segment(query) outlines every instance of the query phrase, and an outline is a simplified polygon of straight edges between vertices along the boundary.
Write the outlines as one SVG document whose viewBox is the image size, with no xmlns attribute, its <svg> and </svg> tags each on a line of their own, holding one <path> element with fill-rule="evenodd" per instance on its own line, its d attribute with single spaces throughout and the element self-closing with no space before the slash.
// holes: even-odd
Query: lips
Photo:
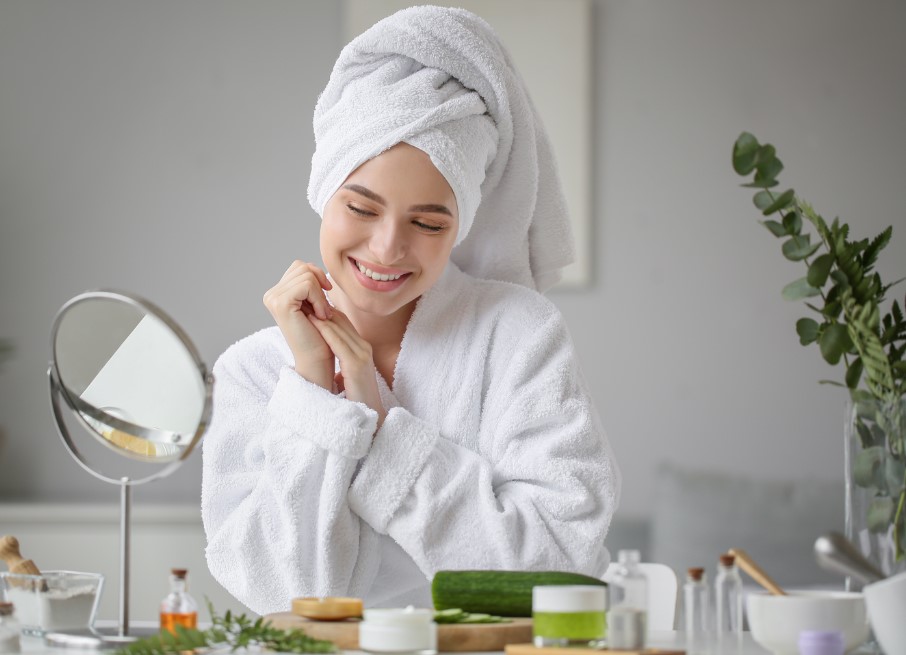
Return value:
<svg viewBox="0 0 906 655">
<path fill-rule="evenodd" d="M 363 286 L 370 289 L 380 291 L 390 291 L 395 289 L 402 285 L 411 276 L 411 272 L 379 266 L 371 264 L 366 265 L 350 257 L 349 260 L 356 277 Z"/>
</svg>

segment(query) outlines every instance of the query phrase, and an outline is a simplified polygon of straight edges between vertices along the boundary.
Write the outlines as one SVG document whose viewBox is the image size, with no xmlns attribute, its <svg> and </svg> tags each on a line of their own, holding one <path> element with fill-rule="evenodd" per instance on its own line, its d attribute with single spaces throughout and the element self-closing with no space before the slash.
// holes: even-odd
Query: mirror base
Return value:
<svg viewBox="0 0 906 655">
<path fill-rule="evenodd" d="M 140 639 L 159 634 L 160 630 L 157 626 L 150 627 L 146 624 L 139 626 L 130 626 L 128 635 L 120 635 L 117 627 L 103 628 L 97 628 L 46 633 L 44 637 L 45 644 L 52 647 L 92 651 L 99 650 L 114 650 L 122 648 Z"/>
</svg>

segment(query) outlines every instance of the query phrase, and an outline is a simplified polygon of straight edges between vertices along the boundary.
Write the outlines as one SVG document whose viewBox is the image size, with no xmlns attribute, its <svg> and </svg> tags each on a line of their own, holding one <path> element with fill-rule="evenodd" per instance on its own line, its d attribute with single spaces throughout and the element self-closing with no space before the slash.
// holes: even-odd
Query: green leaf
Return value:
<svg viewBox="0 0 906 655">
<path fill-rule="evenodd" d="M 794 191 L 791 189 L 783 193 L 764 209 L 762 213 L 766 216 L 786 208 L 791 205 L 794 199 Z M 799 219 L 799 224 L 801 227 L 801 219 Z M 794 214 L 794 212 L 790 212 L 790 214 Z"/>
<path fill-rule="evenodd" d="M 835 281 L 839 285 L 848 286 L 849 282 L 849 279 L 845 273 L 839 270 L 833 270 L 830 274 L 830 278 Z"/>
<path fill-rule="evenodd" d="M 782 223 L 786 230 L 787 234 L 794 235 L 800 234 L 802 227 L 802 220 L 800 212 L 795 209 L 793 209 L 783 216 Z M 791 189 L 789 193 L 793 193 Z"/>
<path fill-rule="evenodd" d="M 866 523 L 869 531 L 876 533 L 883 533 L 887 531 L 893 519 L 894 513 L 894 505 L 893 501 L 890 497 L 880 496 L 872 499 L 867 512 Z"/>
<path fill-rule="evenodd" d="M 831 254 L 822 254 L 813 261 L 808 270 L 807 279 L 810 285 L 817 288 L 823 287 L 827 281 L 834 259 Z"/>
<path fill-rule="evenodd" d="M 853 466 L 853 480 L 858 486 L 870 489 L 875 487 L 877 472 L 884 463 L 885 453 L 883 446 L 874 446 L 865 449 L 859 452 L 854 459 Z"/>
<path fill-rule="evenodd" d="M 743 132 L 735 142 L 733 152 L 733 166 L 735 171 L 740 175 L 748 175 L 754 170 L 759 149 L 759 145 L 757 139 L 751 134 L 747 132 Z"/>
<path fill-rule="evenodd" d="M 787 300 L 800 300 L 804 298 L 816 296 L 820 294 L 820 290 L 809 285 L 807 279 L 804 277 L 790 283 L 783 288 L 782 293 L 783 298 Z"/>
<path fill-rule="evenodd" d="M 862 262 L 864 267 L 869 268 L 874 264 L 880 251 L 887 246 L 890 241 L 892 233 L 892 226 L 888 226 L 885 230 L 876 237 L 866 248 L 862 256 Z"/>
<path fill-rule="evenodd" d="M 765 144 L 759 148 L 756 159 L 756 169 L 755 181 L 773 181 L 783 168 L 783 164 L 776 156 L 776 152 L 775 147 L 769 144 Z"/>
<path fill-rule="evenodd" d="M 854 421 L 860 438 L 861 447 L 865 449 L 875 445 L 871 432 L 861 419 L 862 418 L 858 418 Z"/>
<path fill-rule="evenodd" d="M 774 201 L 772 194 L 765 190 L 763 190 L 756 193 L 753 198 L 753 201 L 755 205 L 759 210 L 763 210 L 767 207 L 771 205 Z"/>
<path fill-rule="evenodd" d="M 899 495 L 904 485 L 904 475 L 906 475 L 906 466 L 894 457 L 888 457 L 885 464 L 885 475 L 887 488 L 891 495 Z"/>
<path fill-rule="evenodd" d="M 827 326 L 820 336 L 819 344 L 822 355 L 827 362 L 832 365 L 836 365 L 844 353 L 849 351 L 852 346 L 852 342 L 847 327 L 839 323 L 835 323 Z"/>
<path fill-rule="evenodd" d="M 803 345 L 807 345 L 817 340 L 819 329 L 819 324 L 814 320 L 810 318 L 802 318 L 797 321 L 796 326 L 796 331 L 800 338 L 800 343 Z"/>
<path fill-rule="evenodd" d="M 824 315 L 828 318 L 832 319 L 836 319 L 840 316 L 842 309 L 842 304 L 838 301 L 834 301 L 826 303 L 824 310 Z"/>
<path fill-rule="evenodd" d="M 776 237 L 782 237 L 787 235 L 786 228 L 780 223 L 776 221 L 772 220 L 766 220 L 762 222 Z"/>
<path fill-rule="evenodd" d="M 784 256 L 791 261 L 800 261 L 810 256 L 820 248 L 822 244 L 820 242 L 815 244 L 810 244 L 810 237 L 807 235 L 794 236 L 789 239 L 783 244 L 782 249 Z"/>
<path fill-rule="evenodd" d="M 856 357 L 847 368 L 846 374 L 845 376 L 846 386 L 851 389 L 857 388 L 863 372 L 863 363 L 860 357 Z"/>
<path fill-rule="evenodd" d="M 884 446 L 886 442 L 886 435 L 884 431 L 875 423 L 870 426 L 870 430 L 872 437 L 872 444 L 878 446 Z"/>
</svg>

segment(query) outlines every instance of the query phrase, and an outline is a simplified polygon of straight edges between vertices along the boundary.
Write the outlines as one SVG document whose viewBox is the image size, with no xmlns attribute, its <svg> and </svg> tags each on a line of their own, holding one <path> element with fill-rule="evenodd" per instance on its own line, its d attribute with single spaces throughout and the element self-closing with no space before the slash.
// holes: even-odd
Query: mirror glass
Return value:
<svg viewBox="0 0 906 655">
<path fill-rule="evenodd" d="M 165 462 L 183 458 L 195 443 L 203 424 L 207 393 L 204 366 L 181 332 L 144 307 L 126 298 L 93 294 L 69 303 L 59 314 L 53 338 L 53 365 L 68 402 L 91 433 L 104 445 L 134 459 L 155 462 Z"/>
</svg>

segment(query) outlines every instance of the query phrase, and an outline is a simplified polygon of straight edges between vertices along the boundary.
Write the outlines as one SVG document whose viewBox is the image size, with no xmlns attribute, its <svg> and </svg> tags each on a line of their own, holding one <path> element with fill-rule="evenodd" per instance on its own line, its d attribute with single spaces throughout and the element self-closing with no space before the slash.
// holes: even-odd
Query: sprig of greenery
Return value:
<svg viewBox="0 0 906 655">
<path fill-rule="evenodd" d="M 804 262 L 807 274 L 783 287 L 782 296 L 789 300 L 803 300 L 820 297 L 824 304 L 804 303 L 819 316 L 800 318 L 795 325 L 802 345 L 817 343 L 824 359 L 830 364 L 845 363 L 844 381 L 856 406 L 855 426 L 862 446 L 853 463 L 854 483 L 874 493 L 866 517 L 868 529 L 883 534 L 893 525 L 895 557 L 902 560 L 906 541 L 906 401 L 906 317 L 896 299 L 883 317 L 880 309 L 890 288 L 902 280 L 885 285 L 874 268 L 880 252 L 890 243 L 893 227 L 888 227 L 873 239 L 851 240 L 849 225 L 835 218 L 830 224 L 791 189 L 779 193 L 772 190 L 778 185 L 777 177 L 784 167 L 771 144 L 761 145 L 752 134 L 743 132 L 733 148 L 733 167 L 740 176 L 753 176 L 752 181 L 742 186 L 758 189 L 752 201 L 766 218 L 763 223 L 775 237 L 784 239 L 781 249 L 787 260 Z M 803 232 L 803 220 L 811 224 L 820 239 L 812 243 L 811 234 Z"/>
<path fill-rule="evenodd" d="M 233 614 L 228 610 L 223 617 L 217 616 L 210 602 L 208 606 L 212 619 L 212 627 L 204 631 L 180 626 L 175 626 L 176 634 L 163 630 L 160 634 L 137 641 L 118 651 L 118 655 L 162 655 L 206 648 L 229 648 L 233 651 L 255 645 L 277 652 L 300 653 L 334 653 L 338 651 L 332 642 L 312 638 L 300 629 L 286 630 L 275 628 L 262 617 L 254 620 L 243 614 Z"/>
<path fill-rule="evenodd" d="M 759 189 L 752 200 L 765 217 L 776 215 L 781 220 L 767 219 L 762 222 L 774 236 L 785 240 L 781 248 L 784 256 L 791 261 L 802 261 L 806 266 L 806 275 L 788 284 L 781 293 L 787 300 L 800 300 L 821 296 L 823 307 L 807 302 L 807 306 L 818 315 L 818 320 L 808 317 L 797 320 L 796 329 L 802 344 L 817 343 L 825 360 L 834 366 L 843 360 L 846 367 L 845 386 L 855 391 L 864 377 L 865 386 L 875 398 L 887 400 L 900 399 L 906 392 L 906 320 L 900 304 L 895 300 L 887 314 L 881 317 L 880 310 L 888 290 L 901 280 L 885 285 L 874 268 L 879 254 L 891 241 L 892 226 L 873 239 L 850 240 L 850 227 L 836 217 L 830 225 L 805 201 L 797 197 L 793 188 L 780 193 L 771 190 L 778 185 L 777 176 L 784 168 L 771 144 L 761 145 L 753 135 L 744 132 L 736 141 L 733 152 L 733 167 L 739 175 L 748 176 L 754 172 L 754 179 L 743 186 Z M 820 240 L 813 243 L 811 234 L 803 232 L 803 218 L 813 225 Z M 822 247 L 825 252 L 810 260 Z"/>
</svg>

